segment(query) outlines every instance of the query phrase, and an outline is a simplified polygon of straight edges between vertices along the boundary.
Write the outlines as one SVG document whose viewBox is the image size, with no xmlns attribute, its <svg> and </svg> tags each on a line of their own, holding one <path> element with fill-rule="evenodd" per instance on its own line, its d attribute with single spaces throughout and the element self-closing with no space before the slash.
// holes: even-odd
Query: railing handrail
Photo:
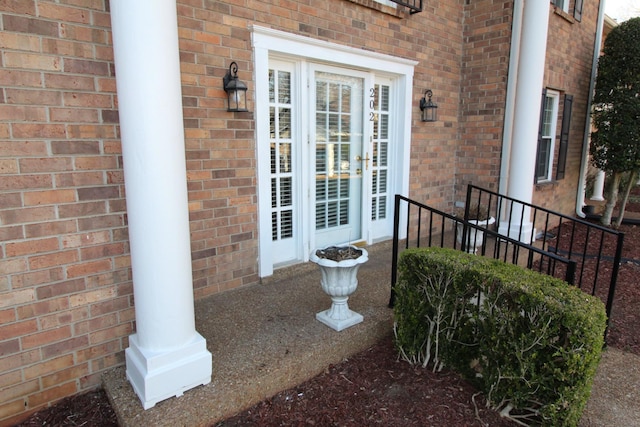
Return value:
<svg viewBox="0 0 640 427">
<path fill-rule="evenodd" d="M 606 304 L 607 326 L 611 316 L 618 275 L 622 258 L 624 233 L 574 217 L 469 184 L 466 194 L 464 218 L 460 218 L 397 194 L 395 200 L 392 275 L 392 291 L 389 305 L 393 307 L 394 297 L 393 288 L 397 280 L 397 266 L 401 200 L 407 202 L 407 238 L 406 247 L 409 248 L 410 224 L 410 214 L 412 206 L 417 206 L 419 215 L 417 224 L 418 246 L 421 238 L 422 209 L 431 212 L 430 222 L 433 226 L 433 216 L 438 215 L 441 219 L 441 227 L 440 234 L 444 236 L 446 220 L 453 221 L 453 224 L 463 224 L 461 240 L 457 240 L 458 235 L 454 233 L 453 249 L 457 249 L 456 240 L 460 243 L 461 249 L 470 244 L 471 233 L 480 231 L 495 238 L 493 258 L 501 259 L 500 245 L 505 242 L 513 246 L 511 263 L 520 263 L 521 249 L 528 252 L 527 268 L 533 268 L 533 254 L 538 254 L 537 267 L 542 273 L 543 262 L 547 261 L 546 274 L 555 274 L 558 262 L 566 265 L 565 280 L 593 296 L 598 295 Z M 495 215 L 500 224 L 497 231 L 490 230 L 467 221 L 473 213 L 471 205 L 484 206 Z M 594 258 L 595 267 L 587 262 L 587 249 L 597 244 L 597 254 Z M 615 237 L 615 255 L 611 245 L 603 245 L 606 239 L 610 242 Z M 486 239 L 482 238 L 481 254 L 486 255 Z M 428 242 L 431 247 L 433 229 L 431 227 Z M 539 235 L 535 236 L 536 224 L 541 226 Z M 503 261 L 507 262 L 507 250 L 505 249 Z M 604 264 L 609 265 L 612 261 L 611 268 L 600 268 Z M 602 289 L 609 277 L 608 289 Z M 441 237 L 440 246 L 444 248 L 444 238 Z M 548 243 L 556 238 L 555 247 Z M 581 235 L 580 227 L 585 227 L 585 233 Z M 557 230 L 556 236 L 551 230 Z M 457 226 L 453 230 L 458 233 Z M 560 248 L 568 246 L 568 250 Z M 579 262 L 571 258 L 579 258 Z M 593 274 L 589 275 L 590 268 Z"/>
<path fill-rule="evenodd" d="M 575 277 L 577 262 L 563 257 L 501 234 L 495 231 L 486 229 L 479 225 L 474 224 L 454 215 L 439 210 L 401 195 L 396 195 L 394 207 L 394 231 L 392 257 L 391 295 L 390 297 L 389 306 L 393 307 L 395 296 L 394 287 L 397 281 L 397 266 L 399 250 L 399 221 L 400 205 L 401 201 L 407 202 L 409 206 L 413 205 L 450 220 L 456 225 L 463 224 L 465 228 L 471 228 L 483 231 L 484 233 L 523 249 L 537 254 L 559 263 L 566 264 L 567 268 L 565 279 L 568 283 L 573 284 Z M 405 246 L 405 250 L 409 246 L 408 232 Z M 407 227 L 409 227 L 409 221 L 407 221 Z M 463 242 L 467 241 L 463 236 Z"/>
<path fill-rule="evenodd" d="M 568 241 L 568 248 L 566 257 L 570 259 L 576 256 L 582 258 L 577 286 L 582 289 L 584 285 L 591 285 L 591 295 L 595 295 L 598 287 L 601 283 L 600 279 L 600 264 L 612 256 L 603 254 L 605 237 L 615 239 L 615 254 L 611 257 L 613 258 L 606 299 L 607 326 L 611 316 L 617 283 L 617 279 L 621 263 L 625 233 L 618 230 L 613 229 L 578 218 L 560 213 L 485 189 L 470 183 L 467 189 L 466 201 L 470 203 L 474 190 L 477 194 L 476 200 L 480 203 L 483 199 L 483 193 L 487 195 L 490 204 L 493 197 L 497 200 L 496 205 L 501 210 L 505 199 L 507 204 L 511 203 L 511 213 L 513 213 L 513 204 L 517 203 L 524 207 L 521 211 L 524 215 L 525 208 L 530 209 L 531 220 L 534 227 L 539 216 L 544 224 L 544 231 L 541 239 L 543 248 L 547 245 L 548 227 L 557 227 L 560 232 L 563 227 L 570 225 L 570 237 Z M 596 267 L 590 284 L 584 280 L 587 250 L 589 246 L 591 235 L 595 235 L 594 239 L 596 243 L 599 235 L 599 246 L 596 258 Z M 578 250 L 574 250 L 575 236 L 576 231 L 579 226 L 586 228 L 585 240 L 577 245 Z M 507 219 L 507 229 L 511 232 L 511 222 L 513 218 L 509 215 Z M 554 253 L 558 253 L 561 245 L 559 235 Z M 519 233 L 521 236 L 523 216 L 521 222 Z M 532 232 L 531 237 L 532 242 L 534 237 Z"/>
<path fill-rule="evenodd" d="M 474 189 L 479 191 L 481 193 L 485 193 L 490 194 L 499 199 L 503 199 L 540 211 L 580 224 L 614 235 L 625 234 L 617 230 L 613 230 L 604 226 L 597 224 L 578 218 L 557 212 L 543 207 L 526 202 L 489 190 L 483 188 L 473 184 L 468 184 L 468 192 L 471 193 Z"/>
</svg>

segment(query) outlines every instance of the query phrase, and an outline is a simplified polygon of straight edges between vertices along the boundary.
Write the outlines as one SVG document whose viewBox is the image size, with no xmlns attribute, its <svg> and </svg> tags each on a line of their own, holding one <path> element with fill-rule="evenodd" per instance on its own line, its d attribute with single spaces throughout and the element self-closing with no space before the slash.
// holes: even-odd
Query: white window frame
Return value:
<svg viewBox="0 0 640 427">
<path fill-rule="evenodd" d="M 373 0 L 376 2 L 393 8 L 397 8 L 398 4 L 390 0 Z"/>
<path fill-rule="evenodd" d="M 319 40 L 259 26 L 251 26 L 254 61 L 256 137 L 256 151 L 257 159 L 270 157 L 268 140 L 269 130 L 269 92 L 268 71 L 270 58 L 305 58 L 314 62 L 335 65 L 340 67 L 371 72 L 393 78 L 397 95 L 398 139 L 396 155 L 398 162 L 393 181 L 395 187 L 389 191 L 393 193 L 408 194 L 409 178 L 411 123 L 413 105 L 413 73 L 417 61 L 410 60 Z M 271 210 L 271 197 L 260 197 L 261 194 L 270 194 L 271 187 L 269 175 L 270 169 L 261 168 L 257 161 L 259 228 L 258 257 L 259 277 L 266 277 L 273 274 L 271 223 L 271 216 L 260 214 Z M 308 261 L 310 248 L 306 248 L 299 261 L 304 262 Z M 308 138 L 308 129 L 302 129 L 304 140 Z M 310 241 L 309 235 L 301 236 L 306 241 Z M 311 213 L 302 211 L 303 216 Z"/>
<path fill-rule="evenodd" d="M 564 12 L 568 13 L 570 0 L 553 0 L 553 4 L 558 7 L 562 9 Z"/>
<path fill-rule="evenodd" d="M 549 140 L 548 160 L 547 169 L 544 176 L 537 176 L 537 183 L 552 181 L 552 175 L 554 160 L 555 146 L 557 131 L 560 93 L 558 91 L 547 89 L 544 104 L 541 108 L 545 108 L 549 99 L 550 99 L 552 103 L 551 107 L 550 120 L 548 128 L 548 132 L 544 132 L 545 125 L 542 125 L 542 140 Z M 536 156 L 536 176 L 537 174 L 537 164 L 539 160 L 538 156 Z M 543 120 L 545 120 L 545 112 L 543 112 Z"/>
</svg>

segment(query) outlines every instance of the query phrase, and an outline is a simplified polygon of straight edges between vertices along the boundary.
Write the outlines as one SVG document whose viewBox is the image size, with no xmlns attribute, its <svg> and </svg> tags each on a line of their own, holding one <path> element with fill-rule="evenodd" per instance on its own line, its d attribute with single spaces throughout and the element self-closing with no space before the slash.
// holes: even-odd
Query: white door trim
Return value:
<svg viewBox="0 0 640 427">
<path fill-rule="evenodd" d="M 302 58 L 346 68 L 388 76 L 396 82 L 398 127 L 396 137 L 398 142 L 395 154 L 398 160 L 398 165 L 395 169 L 393 193 L 407 194 L 409 186 L 409 171 L 411 127 L 411 120 L 413 113 L 413 72 L 416 61 L 401 58 L 314 39 L 258 26 L 252 26 L 252 44 L 254 48 L 256 144 L 257 159 L 270 158 L 268 141 L 269 129 L 269 84 L 268 73 L 270 56 L 277 55 Z M 261 194 L 270 194 L 270 178 L 268 168 L 260 168 L 260 163 L 256 160 L 258 187 L 258 224 L 259 232 L 258 259 L 259 277 L 265 277 L 273 274 L 271 223 L 270 215 L 262 215 L 259 213 L 271 210 L 271 197 L 260 197 Z M 308 261 L 309 256 L 308 251 L 304 251 L 302 262 Z M 303 139 L 308 137 L 308 129 L 304 129 Z M 301 75 L 306 75 L 305 70 L 300 69 Z M 305 234 L 302 239 L 308 239 L 309 235 Z"/>
</svg>

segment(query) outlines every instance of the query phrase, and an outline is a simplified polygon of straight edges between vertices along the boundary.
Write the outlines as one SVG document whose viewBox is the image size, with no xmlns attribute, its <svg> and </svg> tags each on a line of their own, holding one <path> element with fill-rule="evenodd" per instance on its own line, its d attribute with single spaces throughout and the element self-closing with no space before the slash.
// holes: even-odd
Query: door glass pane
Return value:
<svg viewBox="0 0 640 427">
<path fill-rule="evenodd" d="M 321 232 L 345 228 L 342 233 L 327 237 L 331 234 L 316 235 L 319 244 L 337 239 L 334 243 L 344 242 L 351 239 L 358 239 L 361 234 L 360 225 L 360 216 L 362 200 L 361 186 L 362 178 L 360 166 L 352 161 L 362 153 L 362 103 L 363 79 L 353 77 L 317 72 L 315 88 L 316 107 L 315 116 L 316 120 L 315 129 L 316 159 L 315 164 L 316 198 L 316 231 Z"/>
<path fill-rule="evenodd" d="M 388 166 L 388 142 L 386 141 L 382 141 L 379 145 L 377 144 L 379 151 L 380 149 L 379 156 L 379 160 L 380 166 L 384 167 Z"/>
<path fill-rule="evenodd" d="M 349 86 L 342 86 L 342 92 L 341 97 L 342 105 L 342 109 L 341 111 L 350 113 L 351 105 L 351 87 Z"/>
<path fill-rule="evenodd" d="M 276 71 L 274 70 L 269 70 L 269 101 L 270 103 L 275 101 L 275 75 Z"/>
<path fill-rule="evenodd" d="M 280 227 L 280 239 L 293 238 L 293 210 L 281 210 Z"/>
<path fill-rule="evenodd" d="M 317 141 L 322 142 L 326 142 L 327 140 L 325 129 L 327 128 L 328 124 L 328 115 L 324 113 L 316 113 L 316 135 Z"/>
<path fill-rule="evenodd" d="M 390 113 L 389 109 L 390 87 L 387 85 L 375 84 L 374 109 L 374 122 L 372 156 L 371 207 L 371 217 L 372 221 L 381 220 L 387 218 L 387 199 L 389 195 L 387 193 L 389 158 L 388 160 L 389 144 L 389 125 Z"/>
<path fill-rule="evenodd" d="M 291 76 L 289 72 L 279 72 L 278 75 L 279 78 L 277 91 L 278 95 L 278 102 L 282 104 L 286 104 L 291 105 Z"/>
<path fill-rule="evenodd" d="M 280 207 L 290 207 L 292 204 L 292 193 L 291 189 L 292 177 L 283 177 L 280 181 L 280 187 L 279 191 L 280 195 Z"/>
<path fill-rule="evenodd" d="M 281 108 L 279 111 L 279 127 L 278 125 L 279 133 L 279 137 L 283 139 L 291 139 L 291 112 L 290 108 Z"/>
<path fill-rule="evenodd" d="M 281 142 L 279 148 L 279 173 L 287 173 L 291 172 L 291 155 L 292 143 Z"/>
<path fill-rule="evenodd" d="M 388 139 L 388 130 L 389 132 L 388 126 L 389 116 L 387 111 L 387 114 L 381 115 L 380 118 L 380 138 L 384 139 Z"/>
<path fill-rule="evenodd" d="M 272 142 L 270 144 L 270 170 L 272 175 L 276 173 L 276 143 Z"/>
<path fill-rule="evenodd" d="M 316 112 L 323 112 L 328 110 L 326 103 L 327 103 L 327 96 L 324 94 L 327 90 L 327 83 L 319 80 L 316 84 L 316 94 L 322 94 L 322 96 L 316 96 Z"/>
<path fill-rule="evenodd" d="M 272 240 L 276 241 L 293 237 L 294 223 L 294 191 L 295 179 L 293 173 L 294 146 L 292 134 L 291 72 L 272 69 L 269 73 L 270 151 L 271 183 L 272 227 Z"/>
<path fill-rule="evenodd" d="M 334 142 L 339 141 L 340 136 L 340 132 L 339 119 L 338 115 L 334 113 L 335 114 L 329 114 L 328 117 L 329 121 L 328 126 L 329 126 L 328 131 L 328 140 Z M 324 132 L 324 128 L 322 131 Z"/>
</svg>

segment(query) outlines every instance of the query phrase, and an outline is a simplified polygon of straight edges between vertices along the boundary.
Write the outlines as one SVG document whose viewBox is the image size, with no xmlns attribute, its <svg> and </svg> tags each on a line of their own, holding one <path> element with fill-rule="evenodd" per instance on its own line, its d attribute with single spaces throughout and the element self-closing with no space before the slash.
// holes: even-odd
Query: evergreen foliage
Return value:
<svg viewBox="0 0 640 427">
<path fill-rule="evenodd" d="M 401 255 L 399 264 L 400 276 L 396 288 L 396 302 L 394 308 L 396 345 L 404 360 L 437 370 L 447 366 L 458 371 L 482 390 L 492 408 L 522 425 L 576 426 L 588 399 L 603 345 L 606 322 L 605 308 L 601 301 L 558 279 L 495 260 L 441 248 L 406 249 Z"/>
<path fill-rule="evenodd" d="M 592 165 L 606 172 L 610 180 L 607 190 L 607 206 L 602 221 L 605 225 L 610 225 L 612 212 L 616 202 L 620 185 L 627 185 L 637 178 L 637 173 L 640 169 L 640 17 L 631 19 L 612 29 L 606 38 L 602 55 L 599 61 L 592 117 L 595 130 L 591 135 L 590 150 Z M 620 212 L 618 224 L 621 220 L 624 210 L 624 206 Z M 626 176 L 626 183 L 621 179 Z"/>
</svg>

